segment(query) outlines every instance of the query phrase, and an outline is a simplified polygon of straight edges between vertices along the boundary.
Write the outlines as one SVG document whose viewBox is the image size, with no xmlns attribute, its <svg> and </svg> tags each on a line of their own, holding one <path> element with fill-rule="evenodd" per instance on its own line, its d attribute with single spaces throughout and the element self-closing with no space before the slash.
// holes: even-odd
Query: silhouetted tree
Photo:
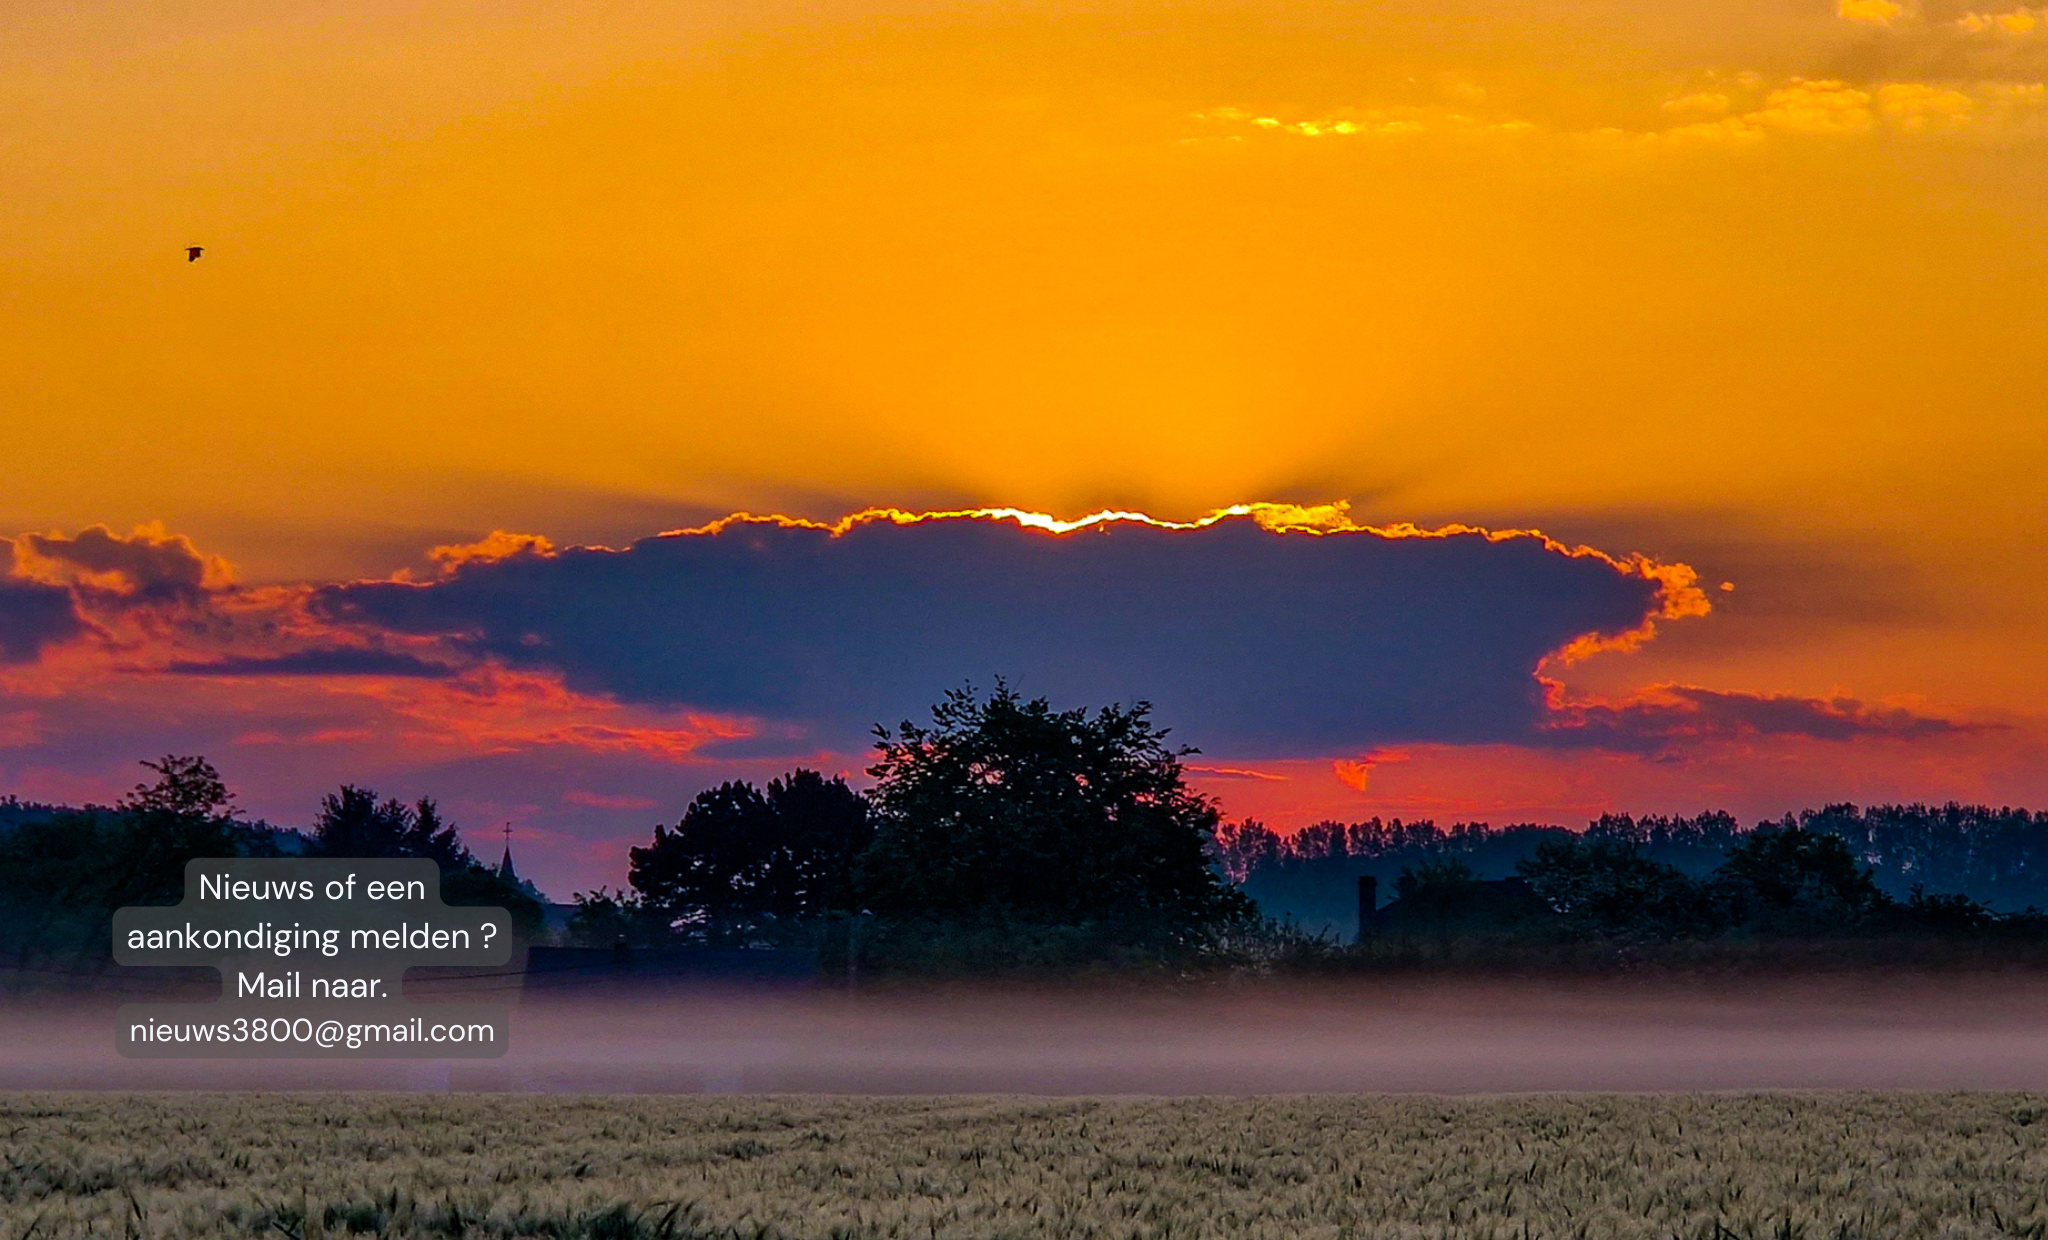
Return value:
<svg viewBox="0 0 2048 1240">
<path fill-rule="evenodd" d="M 697 795 L 674 830 L 658 825 L 651 845 L 630 850 L 629 884 L 648 906 L 665 912 L 681 933 L 717 945 L 792 941 L 803 933 L 802 924 L 850 908 L 853 860 L 874 836 L 867 801 L 838 777 L 828 780 L 815 771 L 801 770 L 769 782 L 765 793 L 744 781 L 729 782 Z"/>
<path fill-rule="evenodd" d="M 669 917 L 666 912 L 652 907 L 638 894 L 601 887 L 593 892 L 577 893 L 574 898 L 577 907 L 564 928 L 570 946 L 626 948 L 663 945 L 670 937 Z"/>
<path fill-rule="evenodd" d="M 393 798 L 380 801 L 373 790 L 344 783 L 338 792 L 324 797 L 314 827 L 311 852 L 316 856 L 377 858 L 416 857 L 434 861 L 442 872 L 442 900 L 453 906 L 505 907 L 517 933 L 528 942 L 538 936 L 546 919 L 538 893 L 527 883 L 510 881 L 476 859 L 461 840 L 457 828 L 443 819 L 436 802 L 428 796 L 408 805 Z"/>
<path fill-rule="evenodd" d="M 234 794 L 226 788 L 217 771 L 204 757 L 166 755 L 160 762 L 141 761 L 140 765 L 159 774 L 154 782 L 139 785 L 118 803 L 119 814 L 93 829 L 103 836 L 100 880 L 107 884 L 108 898 L 123 903 L 175 904 L 183 895 L 185 862 L 197 858 L 251 855 L 251 834 L 232 820 Z"/>
<path fill-rule="evenodd" d="M 1186 786 L 1180 758 L 1194 750 L 1168 746 L 1166 730 L 1152 726 L 1149 704 L 1058 711 L 1043 698 L 1026 701 L 1001 681 L 985 700 L 970 689 L 950 692 L 933 710 L 930 727 L 905 721 L 894 735 L 878 727 L 872 796 L 880 818 L 876 840 L 858 863 L 861 898 L 878 913 L 907 917 L 978 918 L 991 915 L 1048 923 L 1114 923 L 1128 936 L 1182 944 L 1251 915 L 1250 902 L 1223 882 L 1210 857 L 1219 813 L 1207 798 Z"/>
<path fill-rule="evenodd" d="M 409 806 L 393 798 L 379 802 L 375 791 L 344 783 L 338 792 L 324 797 L 313 830 L 313 850 L 316 855 L 332 857 L 419 857 L 434 860 L 445 871 L 464 869 L 477 864 L 452 825 L 443 821 L 433 799 L 425 796 Z"/>
<path fill-rule="evenodd" d="M 128 812 L 169 815 L 202 819 L 224 819 L 236 817 L 240 812 L 230 807 L 236 795 L 227 788 L 214 766 L 202 756 L 165 755 L 159 762 L 141 761 L 140 765 L 157 773 L 158 778 L 152 782 L 138 784 L 117 803 L 117 808 Z"/>
<path fill-rule="evenodd" d="M 1715 933 L 1722 923 L 1707 885 L 1645 855 L 1640 844 L 1612 835 L 1593 837 L 1541 843 L 1533 857 L 1518 868 L 1537 898 L 1561 918 L 1567 930 L 1575 936 L 1620 941 L 1659 941 Z"/>
<path fill-rule="evenodd" d="M 1744 838 L 1745 832 L 1735 817 L 1724 811 L 1707 811 L 1693 817 L 1649 815 L 1637 818 L 1629 815 L 1604 814 L 1590 824 L 1583 837 L 1589 841 L 1611 841 L 1635 847 L 1646 860 L 1669 866 L 1692 878 L 1705 878 L 1724 862 L 1727 852 Z"/>
<path fill-rule="evenodd" d="M 122 906 L 175 904 L 183 897 L 186 863 L 197 858 L 278 855 L 272 830 L 233 821 L 232 796 L 211 764 L 201 757 L 166 755 L 161 761 L 140 763 L 159 777 L 122 798 L 116 810 L 66 810 L 22 822 L 0 835 L 0 932 L 22 963 L 39 958 L 93 970 L 107 963 L 111 913 Z"/>
<path fill-rule="evenodd" d="M 1981 903 L 1961 894 L 1930 895 L 1916 885 L 1910 892 L 1907 900 L 1898 904 L 1893 911 L 1893 921 L 1905 930 L 1948 935 L 1974 935 L 1993 928 L 2000 920 L 1997 914 Z"/>
<path fill-rule="evenodd" d="M 1730 850 L 1714 881 L 1732 902 L 1741 919 L 1769 929 L 1846 929 L 1885 909 L 1889 902 L 1840 836 L 1787 826 L 1757 828 Z"/>
</svg>

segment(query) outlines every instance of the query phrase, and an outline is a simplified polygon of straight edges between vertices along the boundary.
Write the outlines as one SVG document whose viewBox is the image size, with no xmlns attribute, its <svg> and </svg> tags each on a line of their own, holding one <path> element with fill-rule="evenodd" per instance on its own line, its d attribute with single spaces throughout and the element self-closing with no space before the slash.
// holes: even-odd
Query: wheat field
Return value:
<svg viewBox="0 0 2048 1240">
<path fill-rule="evenodd" d="M 7 1094 L 0 1103 L 0 1240 L 58 1237 L 346 1236 L 439 1237 L 1095 1237 L 1140 1240 L 1210 1237 L 1630 1237 L 1779 1240 L 1849 1237 L 2043 1237 L 2048 1231 L 2048 1097 L 2008 1094 L 1553 1095 L 1474 1098 L 1372 1096 L 1146 1099 L 946 1098 L 902 1099 L 363 1094 L 42 1094 Z"/>
</svg>

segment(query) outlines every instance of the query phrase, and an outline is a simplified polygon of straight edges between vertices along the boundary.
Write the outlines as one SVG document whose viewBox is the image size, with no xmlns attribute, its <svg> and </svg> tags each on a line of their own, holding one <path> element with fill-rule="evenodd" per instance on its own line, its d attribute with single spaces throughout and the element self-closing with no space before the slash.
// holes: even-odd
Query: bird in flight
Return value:
<svg viewBox="0 0 2048 1240">
<path fill-rule="evenodd" d="M 195 245 L 186 247 L 186 251 L 188 263 L 196 261 L 202 257 L 204 250 L 203 246 Z"/>
</svg>

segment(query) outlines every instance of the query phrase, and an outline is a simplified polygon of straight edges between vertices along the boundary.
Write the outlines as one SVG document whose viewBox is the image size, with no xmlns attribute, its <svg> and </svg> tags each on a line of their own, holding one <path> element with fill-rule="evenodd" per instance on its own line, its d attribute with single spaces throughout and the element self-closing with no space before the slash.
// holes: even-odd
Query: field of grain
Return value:
<svg viewBox="0 0 2048 1240">
<path fill-rule="evenodd" d="M 1698 1237 L 1702 1240 L 2048 1235 L 2048 1096 L 2007 1094 L 1552 1095 L 1479 1098 L 1328 1096 L 1127 1100 L 1002 1098 L 874 1099 L 427 1095 L 42 1094 L 6 1094 L 0 1104 L 0 1237 L 396 1236 L 481 1237 L 1223 1237 Z"/>
</svg>

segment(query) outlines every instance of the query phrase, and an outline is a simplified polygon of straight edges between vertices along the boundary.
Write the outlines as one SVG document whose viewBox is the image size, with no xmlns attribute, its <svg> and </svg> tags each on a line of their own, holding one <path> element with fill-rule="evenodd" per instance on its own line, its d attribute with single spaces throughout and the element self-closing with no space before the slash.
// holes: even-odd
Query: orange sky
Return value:
<svg viewBox="0 0 2048 1240">
<path fill-rule="evenodd" d="M 1432 0 L 1134 3 L 267 4 L 166 2 L 139 8 L 22 0 L 0 11 L 0 408 L 9 459 L 0 534 L 161 522 L 254 583 L 379 577 L 497 529 L 613 544 L 740 509 L 829 518 L 870 506 L 1008 505 L 1072 516 L 1110 506 L 1187 519 L 1242 500 L 1349 501 L 1358 520 L 1521 526 L 1698 568 L 1716 613 L 1570 671 L 1575 690 L 1618 694 L 1670 680 L 1734 691 L 1901 700 L 2030 732 L 2047 697 L 2048 343 L 2048 12 L 1996 3 Z M 1981 744 L 1967 759 L 1987 797 L 2018 787 L 2002 771 Z M 1500 789 L 1532 777 L 1481 762 Z"/>
</svg>

